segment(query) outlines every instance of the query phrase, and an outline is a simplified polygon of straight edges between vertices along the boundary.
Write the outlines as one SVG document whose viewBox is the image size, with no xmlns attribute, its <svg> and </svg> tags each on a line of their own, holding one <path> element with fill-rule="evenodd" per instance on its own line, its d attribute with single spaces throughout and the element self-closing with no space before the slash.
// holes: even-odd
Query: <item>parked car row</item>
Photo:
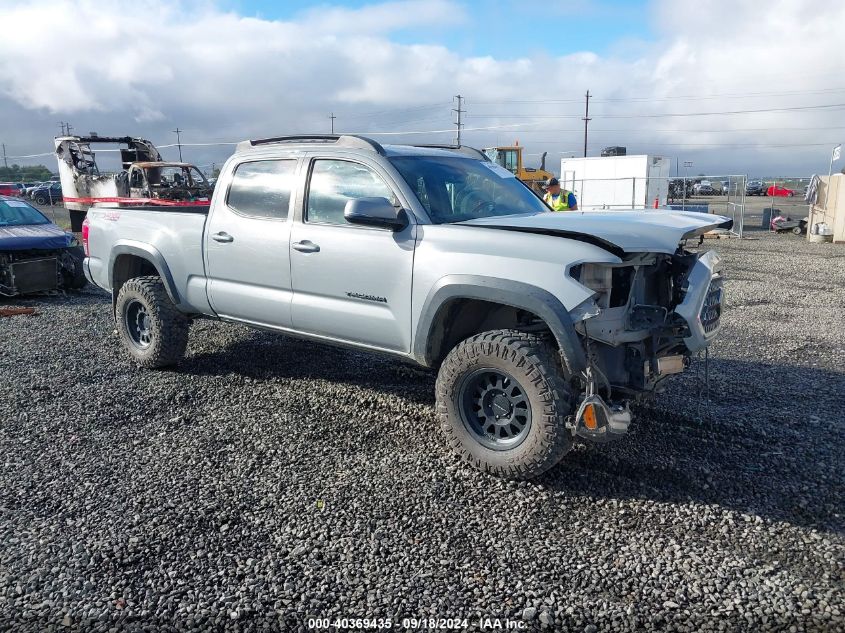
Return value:
<svg viewBox="0 0 845 633">
<path fill-rule="evenodd" d="M 40 205 L 48 205 L 63 201 L 61 183 L 57 181 L 50 181 L 48 182 L 26 183 L 0 183 L 0 195 L 29 199 Z"/>
<path fill-rule="evenodd" d="M 746 196 L 788 197 L 794 197 L 796 194 L 796 190 L 775 184 L 767 186 L 763 181 L 757 180 L 751 180 L 747 182 L 745 192 Z"/>
</svg>

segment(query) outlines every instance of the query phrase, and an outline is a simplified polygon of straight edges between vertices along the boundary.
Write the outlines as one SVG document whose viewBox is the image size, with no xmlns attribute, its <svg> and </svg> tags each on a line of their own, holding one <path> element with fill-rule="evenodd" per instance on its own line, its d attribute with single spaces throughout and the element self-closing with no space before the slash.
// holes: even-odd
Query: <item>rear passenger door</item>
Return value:
<svg viewBox="0 0 845 633">
<path fill-rule="evenodd" d="M 301 221 L 294 221 L 291 240 L 291 262 L 293 289 L 293 322 L 295 329 L 314 335 L 402 352 L 410 351 L 411 289 L 415 228 L 413 221 L 401 231 L 350 224 L 344 219 L 344 208 L 347 200 L 363 197 L 383 197 L 397 200 L 390 175 L 375 165 L 368 165 L 353 159 L 317 158 L 311 161 Z"/>
<path fill-rule="evenodd" d="M 227 190 L 221 200 L 215 198 L 211 215 L 206 226 L 205 241 L 209 301 L 218 316 L 264 325 L 287 327 L 291 326 L 291 282 L 289 253 L 290 223 L 289 219 L 295 180 L 299 162 L 298 158 L 288 159 L 267 158 L 250 160 L 236 165 Z"/>
</svg>

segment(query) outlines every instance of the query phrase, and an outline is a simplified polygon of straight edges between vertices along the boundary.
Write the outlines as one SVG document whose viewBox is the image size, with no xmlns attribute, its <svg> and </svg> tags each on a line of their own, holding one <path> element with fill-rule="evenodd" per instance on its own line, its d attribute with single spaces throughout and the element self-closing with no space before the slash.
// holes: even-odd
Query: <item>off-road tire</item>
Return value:
<svg viewBox="0 0 845 633">
<path fill-rule="evenodd" d="M 463 341 L 450 351 L 440 367 L 436 383 L 436 414 L 450 447 L 463 459 L 482 471 L 509 479 L 528 479 L 538 476 L 557 464 L 572 445 L 572 435 L 565 425 L 565 419 L 573 410 L 573 397 L 555 359 L 556 352 L 542 336 L 515 330 L 493 330 L 476 335 Z M 523 389 L 531 409 L 531 422 L 526 437 L 518 446 L 505 450 L 494 450 L 483 445 L 465 423 L 461 415 L 461 385 L 467 377 L 482 368 L 490 368 L 503 371 L 513 377 Z"/>
<path fill-rule="evenodd" d="M 124 283 L 119 292 L 115 308 L 116 325 L 122 342 L 134 360 L 145 368 L 159 368 L 173 365 L 183 358 L 187 345 L 191 320 L 178 311 L 170 299 L 159 276 L 145 276 L 133 278 Z M 147 310 L 150 335 L 149 345 L 142 349 L 134 340 L 127 325 L 126 314 L 128 306 L 140 304 Z"/>
</svg>

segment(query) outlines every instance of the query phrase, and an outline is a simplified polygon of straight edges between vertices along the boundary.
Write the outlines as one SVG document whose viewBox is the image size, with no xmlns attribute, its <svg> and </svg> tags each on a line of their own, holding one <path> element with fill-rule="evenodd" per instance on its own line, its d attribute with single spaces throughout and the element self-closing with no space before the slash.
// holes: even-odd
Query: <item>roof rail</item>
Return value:
<svg viewBox="0 0 845 633">
<path fill-rule="evenodd" d="M 457 152 L 467 156 L 487 162 L 491 162 L 489 157 L 480 150 L 469 146 L 461 145 L 439 144 L 416 144 L 412 147 L 439 149 L 449 150 Z"/>
<path fill-rule="evenodd" d="M 236 151 L 242 151 L 259 145 L 278 144 L 312 144 L 332 144 L 341 147 L 373 150 L 384 156 L 385 151 L 381 144 L 367 137 L 356 135 L 339 135 L 329 134 L 327 135 L 293 135 L 243 141 L 237 144 Z"/>
</svg>

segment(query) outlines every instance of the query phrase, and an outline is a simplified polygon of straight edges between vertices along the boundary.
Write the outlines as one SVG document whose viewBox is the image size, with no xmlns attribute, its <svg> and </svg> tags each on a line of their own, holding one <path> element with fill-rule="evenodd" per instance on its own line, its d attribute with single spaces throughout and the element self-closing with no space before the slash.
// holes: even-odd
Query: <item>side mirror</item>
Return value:
<svg viewBox="0 0 845 633">
<path fill-rule="evenodd" d="M 346 221 L 350 223 L 389 229 L 395 232 L 404 228 L 408 225 L 408 218 L 406 213 L 403 209 L 395 207 L 386 197 L 364 197 L 348 200 L 345 205 L 344 214 Z"/>
</svg>

